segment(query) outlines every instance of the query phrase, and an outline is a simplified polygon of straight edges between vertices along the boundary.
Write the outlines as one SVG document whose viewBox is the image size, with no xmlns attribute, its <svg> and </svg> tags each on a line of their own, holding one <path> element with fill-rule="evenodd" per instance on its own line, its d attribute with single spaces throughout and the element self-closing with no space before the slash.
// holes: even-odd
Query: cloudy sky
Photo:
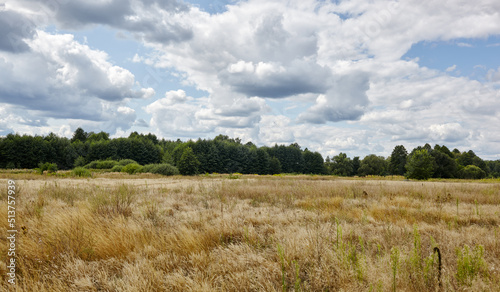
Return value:
<svg viewBox="0 0 500 292">
<path fill-rule="evenodd" d="M 149 132 L 168 139 L 212 138 L 221 133 L 260 145 L 289 144 L 295 142 L 330 157 L 344 151 L 350 157 L 372 154 L 388 156 L 396 145 L 404 145 L 408 150 L 425 143 L 447 145 L 450 149 L 473 150 L 484 159 L 500 159 L 500 2 L 496 0 L 479 0 L 475 1 L 393 0 L 300 0 L 220 0 L 216 1 L 180 0 L 0 0 L 0 136 L 13 132 L 44 135 L 51 132 L 70 137 L 76 128 L 83 127 L 87 131 L 107 131 L 114 137 L 128 136 L 131 131 Z"/>
</svg>

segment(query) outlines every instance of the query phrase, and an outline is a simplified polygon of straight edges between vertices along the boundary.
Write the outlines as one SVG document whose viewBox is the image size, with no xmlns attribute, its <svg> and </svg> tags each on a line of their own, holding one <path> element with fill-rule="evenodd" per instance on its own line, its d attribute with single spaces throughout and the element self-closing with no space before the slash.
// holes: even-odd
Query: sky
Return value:
<svg viewBox="0 0 500 292">
<path fill-rule="evenodd" d="M 216 1 L 174 0 L 0 0 L 0 137 L 11 133 L 46 135 L 52 132 L 69 138 L 79 126 L 88 132 L 106 131 L 113 137 L 127 137 L 131 132 L 152 133 L 163 139 L 211 139 L 220 134 L 267 146 L 296 143 L 330 157 L 342 152 L 351 157 L 372 154 L 389 156 L 396 145 L 404 145 L 408 151 L 424 143 L 444 145 L 464 151 L 471 149 L 483 159 L 500 160 L 500 4 L 498 0 L 451 1 L 321 0 L 220 0 Z"/>
</svg>

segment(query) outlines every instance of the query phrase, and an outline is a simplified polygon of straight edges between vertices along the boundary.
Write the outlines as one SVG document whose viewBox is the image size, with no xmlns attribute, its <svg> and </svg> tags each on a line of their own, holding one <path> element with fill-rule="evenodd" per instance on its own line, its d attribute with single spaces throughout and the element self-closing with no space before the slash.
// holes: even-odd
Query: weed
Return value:
<svg viewBox="0 0 500 292">
<path fill-rule="evenodd" d="M 469 245 L 464 245 L 463 249 L 457 249 L 457 267 L 456 278 L 459 284 L 469 286 L 473 283 L 472 282 L 477 276 L 481 274 L 486 275 L 487 271 L 487 267 L 486 263 L 484 259 L 484 247 L 480 245 L 475 246 L 471 252 Z"/>
<path fill-rule="evenodd" d="M 299 274 L 299 265 L 296 260 L 295 262 L 294 260 L 295 268 L 295 291 L 301 291 L 301 280 Z"/>
<path fill-rule="evenodd" d="M 73 169 L 71 173 L 72 173 L 73 176 L 84 177 L 91 177 L 92 175 L 92 174 L 88 169 L 81 167 L 77 167 Z"/>
<path fill-rule="evenodd" d="M 281 267 L 282 280 L 281 284 L 282 286 L 282 291 L 286 291 L 287 287 L 286 282 L 286 270 L 284 254 L 283 248 L 281 247 L 279 243 L 277 243 L 277 247 L 278 255 L 280 259 Z"/>
</svg>

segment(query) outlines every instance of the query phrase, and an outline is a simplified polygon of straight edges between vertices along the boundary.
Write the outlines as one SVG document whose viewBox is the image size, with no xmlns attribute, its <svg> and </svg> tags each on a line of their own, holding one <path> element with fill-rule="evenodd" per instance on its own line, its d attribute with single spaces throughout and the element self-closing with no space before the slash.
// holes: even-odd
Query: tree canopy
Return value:
<svg viewBox="0 0 500 292">
<path fill-rule="evenodd" d="M 108 132 L 88 132 L 78 127 L 70 139 L 51 133 L 46 136 L 36 136 L 12 134 L 0 138 L 0 168 L 28 168 L 33 169 L 44 163 L 56 164 L 57 169 L 63 170 L 85 165 L 93 161 L 131 159 L 142 165 L 165 163 L 171 164 L 185 174 L 208 173 L 279 174 L 277 173 L 318 174 L 345 176 L 388 175 L 405 175 L 409 178 L 421 179 L 434 178 L 460 178 L 475 179 L 500 176 L 500 161 L 484 161 L 471 150 L 462 152 L 457 149 L 449 150 L 446 146 L 436 145 L 432 147 L 428 144 L 414 148 L 409 155 L 404 145 L 396 145 L 390 156 L 386 158 L 372 154 L 366 156 L 362 159 L 358 157 L 351 158 L 345 153 L 340 153 L 324 160 L 321 153 L 301 148 L 300 144 L 265 146 L 259 147 L 252 142 L 242 143 L 241 139 L 222 135 L 217 136 L 213 139 L 203 139 L 185 141 L 160 139 L 151 133 L 145 134 L 133 132 L 126 138 L 110 138 Z"/>
</svg>

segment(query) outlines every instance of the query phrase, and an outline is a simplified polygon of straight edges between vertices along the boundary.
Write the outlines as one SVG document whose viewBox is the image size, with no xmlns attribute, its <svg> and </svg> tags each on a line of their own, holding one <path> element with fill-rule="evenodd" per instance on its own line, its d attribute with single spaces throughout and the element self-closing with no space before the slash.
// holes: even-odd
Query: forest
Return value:
<svg viewBox="0 0 500 292">
<path fill-rule="evenodd" d="M 133 132 L 126 138 L 110 138 L 108 133 L 85 132 L 82 128 L 77 128 L 71 139 L 51 133 L 46 136 L 38 136 L 11 134 L 0 138 L 0 169 L 35 169 L 46 163 L 52 164 L 55 169 L 68 170 L 76 167 L 97 168 L 107 168 L 97 166 L 98 161 L 113 161 L 117 163 L 103 163 L 111 168 L 121 160 L 130 161 L 139 166 L 163 164 L 178 169 L 180 174 L 189 175 L 205 173 L 277 174 L 282 173 L 335 175 L 340 176 L 401 175 L 411 179 L 449 178 L 479 179 L 500 176 L 500 160 L 486 161 L 477 156 L 472 150 L 462 152 L 457 149 L 450 150 L 445 146 L 427 144 L 415 148 L 409 153 L 403 145 L 397 145 L 388 158 L 371 154 L 363 158 L 357 157 L 350 158 L 344 153 L 325 158 L 318 152 L 312 151 L 297 144 L 266 146 L 259 147 L 251 142 L 243 144 L 239 138 L 231 138 L 222 134 L 212 139 L 203 139 L 185 141 L 158 139 L 156 135 Z"/>
</svg>

